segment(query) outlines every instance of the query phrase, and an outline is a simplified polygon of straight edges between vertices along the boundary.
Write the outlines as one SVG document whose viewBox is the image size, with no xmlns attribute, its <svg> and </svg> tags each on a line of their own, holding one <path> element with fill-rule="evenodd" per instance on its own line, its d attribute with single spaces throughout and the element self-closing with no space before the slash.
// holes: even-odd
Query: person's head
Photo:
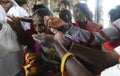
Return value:
<svg viewBox="0 0 120 76">
<path fill-rule="evenodd" d="M 48 7 L 44 6 L 46 5 L 40 4 L 35 6 L 35 7 L 39 6 L 39 8 L 34 10 L 36 11 L 35 12 L 32 17 L 34 26 L 36 32 L 39 33 L 46 32 L 47 30 L 47 28 L 44 23 L 44 16 L 52 16 L 52 14 L 50 10 L 49 11 Z"/>
<path fill-rule="evenodd" d="M 76 22 L 83 22 L 87 20 L 91 21 L 90 12 L 89 8 L 88 8 L 87 4 L 83 3 L 77 3 L 73 8 L 73 15 Z"/>
<path fill-rule="evenodd" d="M 70 9 L 70 5 L 71 6 L 69 1 L 67 0 L 62 0 L 59 4 L 59 10 L 61 11 L 63 9 Z"/>
<path fill-rule="evenodd" d="M 59 16 L 63 21 L 68 23 L 72 23 L 71 18 L 72 20 L 72 15 L 70 11 L 71 10 L 64 9 L 60 11 Z"/>
<path fill-rule="evenodd" d="M 6 12 L 10 9 L 13 3 L 12 4 L 12 0 L 0 0 L 0 5 L 4 8 Z"/>
<path fill-rule="evenodd" d="M 120 18 L 120 5 L 117 6 L 109 11 L 110 19 L 111 22 L 113 22 L 118 19 Z"/>
<path fill-rule="evenodd" d="M 15 0 L 16 3 L 23 8 L 23 9 L 28 10 L 28 8 L 27 1 L 25 0 Z"/>
<path fill-rule="evenodd" d="M 71 24 L 72 22 L 72 16 L 70 10 L 64 9 L 62 9 L 59 14 L 59 18 L 60 18 L 65 22 Z M 57 29 L 63 33 L 65 33 L 66 32 L 62 26 L 61 28 Z"/>
</svg>

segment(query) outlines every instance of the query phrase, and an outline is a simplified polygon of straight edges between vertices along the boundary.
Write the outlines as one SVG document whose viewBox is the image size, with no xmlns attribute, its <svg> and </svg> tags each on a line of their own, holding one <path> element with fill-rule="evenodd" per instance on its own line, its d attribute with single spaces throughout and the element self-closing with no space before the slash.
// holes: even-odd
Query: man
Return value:
<svg viewBox="0 0 120 76">
<path fill-rule="evenodd" d="M 18 43 L 19 41 L 22 45 L 23 42 L 23 45 L 25 40 L 24 39 L 26 38 L 25 33 L 20 23 L 18 18 L 6 16 L 6 14 L 13 4 L 12 0 L 0 0 L 0 27 L 1 25 L 0 30 L 0 42 L 1 40 L 0 45 L 0 76 L 24 76 L 21 74 L 18 75 L 18 72 L 20 72 L 22 67 L 23 61 L 22 62 L 23 58 L 22 60 L 23 55 L 23 51 L 21 51 L 20 44 Z"/>
<path fill-rule="evenodd" d="M 7 13 L 8 15 L 17 17 L 22 18 L 28 18 L 29 16 L 28 11 L 27 13 L 27 9 L 26 11 L 22 6 L 23 4 L 27 3 L 26 0 L 23 1 L 19 0 L 15 0 L 16 2 L 15 1 L 16 5 L 12 6 L 10 9 Z M 29 22 L 21 21 L 21 23 L 25 31 L 26 30 L 31 29 L 30 27 L 30 23 Z"/>
</svg>

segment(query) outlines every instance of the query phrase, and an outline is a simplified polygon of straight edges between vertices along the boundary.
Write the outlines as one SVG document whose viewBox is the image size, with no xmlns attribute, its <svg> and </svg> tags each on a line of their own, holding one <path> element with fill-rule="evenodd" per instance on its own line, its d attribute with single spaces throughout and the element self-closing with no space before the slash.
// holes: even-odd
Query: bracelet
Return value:
<svg viewBox="0 0 120 76">
<path fill-rule="evenodd" d="M 61 63 L 61 70 L 62 76 L 64 76 L 65 73 L 64 70 L 66 60 L 71 56 L 75 57 L 72 53 L 68 52 L 63 56 Z"/>
</svg>

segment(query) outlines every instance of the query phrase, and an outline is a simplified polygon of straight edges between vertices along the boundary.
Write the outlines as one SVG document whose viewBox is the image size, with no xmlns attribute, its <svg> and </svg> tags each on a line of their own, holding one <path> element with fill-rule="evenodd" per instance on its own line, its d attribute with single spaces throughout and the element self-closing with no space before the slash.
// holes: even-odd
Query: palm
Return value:
<svg viewBox="0 0 120 76">
<path fill-rule="evenodd" d="M 45 16 L 44 19 L 44 23 L 49 26 L 53 28 L 58 28 L 63 26 L 64 25 L 64 21 L 62 19 L 58 18 L 52 18 L 48 16 Z"/>
</svg>

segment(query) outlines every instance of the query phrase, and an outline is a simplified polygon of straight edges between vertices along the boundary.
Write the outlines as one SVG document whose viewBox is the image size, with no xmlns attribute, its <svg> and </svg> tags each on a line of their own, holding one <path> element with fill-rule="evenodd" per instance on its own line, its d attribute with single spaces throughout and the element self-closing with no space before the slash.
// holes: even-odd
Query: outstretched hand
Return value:
<svg viewBox="0 0 120 76">
<path fill-rule="evenodd" d="M 49 46 L 47 45 L 51 46 L 51 45 L 55 40 L 54 41 L 54 37 L 55 36 L 51 35 L 45 33 L 41 33 L 43 34 L 33 34 L 32 36 L 35 41 L 40 43 L 46 46 Z"/>
<path fill-rule="evenodd" d="M 44 20 L 45 25 L 47 25 L 53 28 L 59 28 L 65 25 L 65 23 L 62 19 L 58 18 L 54 18 L 47 16 L 46 17 L 45 15 Z"/>
<path fill-rule="evenodd" d="M 19 18 L 13 16 L 11 17 L 12 16 L 7 16 L 9 19 L 7 21 L 13 30 L 18 31 L 19 29 L 23 29 Z"/>
<path fill-rule="evenodd" d="M 42 33 L 43 34 L 36 34 L 32 35 L 34 40 L 40 43 L 46 45 L 44 46 L 49 46 L 47 45 L 52 46 L 57 42 L 64 43 L 65 39 L 65 38 L 61 32 L 55 29 L 52 28 L 50 29 L 53 34 L 54 32 L 54 35 Z"/>
</svg>

